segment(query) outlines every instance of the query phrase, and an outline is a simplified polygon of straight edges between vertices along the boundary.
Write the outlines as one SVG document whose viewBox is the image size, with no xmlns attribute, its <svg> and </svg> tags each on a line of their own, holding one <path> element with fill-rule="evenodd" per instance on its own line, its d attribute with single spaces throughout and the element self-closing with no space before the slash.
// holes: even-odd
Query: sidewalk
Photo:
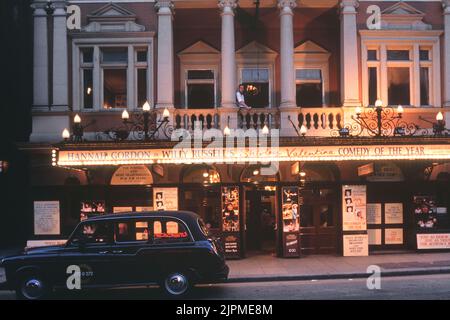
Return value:
<svg viewBox="0 0 450 320">
<path fill-rule="evenodd" d="M 444 253 L 409 253 L 381 254 L 364 257 L 347 257 L 328 255 L 313 255 L 307 256 L 297 259 L 285 259 L 267 255 L 256 255 L 240 260 L 232 260 L 226 261 L 230 268 L 229 282 L 235 282 L 293 280 L 333 279 L 346 278 L 364 278 L 368 276 L 367 269 L 369 265 L 376 265 L 380 267 L 382 276 L 391 276 L 412 275 L 429 274 L 450 273 L 450 252 Z"/>
</svg>

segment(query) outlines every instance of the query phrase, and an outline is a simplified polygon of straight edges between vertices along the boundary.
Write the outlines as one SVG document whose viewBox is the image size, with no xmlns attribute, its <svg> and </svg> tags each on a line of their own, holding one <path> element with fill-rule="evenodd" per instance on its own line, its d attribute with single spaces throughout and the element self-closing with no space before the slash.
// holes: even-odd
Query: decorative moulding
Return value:
<svg viewBox="0 0 450 320">
<path fill-rule="evenodd" d="M 87 16 L 89 23 L 81 29 L 85 32 L 130 32 L 145 31 L 145 27 L 136 23 L 136 15 L 132 12 L 114 3 L 110 3 L 93 12 Z"/>
</svg>

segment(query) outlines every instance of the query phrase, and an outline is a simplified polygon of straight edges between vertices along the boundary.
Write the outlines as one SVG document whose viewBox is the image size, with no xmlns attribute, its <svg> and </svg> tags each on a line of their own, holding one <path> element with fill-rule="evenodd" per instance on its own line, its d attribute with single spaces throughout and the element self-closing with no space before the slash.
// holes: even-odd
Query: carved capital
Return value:
<svg viewBox="0 0 450 320">
<path fill-rule="evenodd" d="M 229 9 L 233 10 L 237 7 L 238 1 L 239 0 L 219 0 L 218 3 L 218 7 L 223 11 L 227 9 Z"/>
<path fill-rule="evenodd" d="M 283 9 L 283 8 L 287 7 L 291 9 L 294 9 L 297 5 L 297 1 L 295 0 L 278 0 L 278 7 L 279 9 Z"/>
<path fill-rule="evenodd" d="M 444 13 L 445 14 L 450 14 L 450 0 L 442 0 L 442 5 Z"/>
<path fill-rule="evenodd" d="M 155 8 L 158 10 L 158 14 L 173 14 L 174 6 L 173 2 L 170 0 L 160 0 L 155 4 Z"/>
<path fill-rule="evenodd" d="M 354 14 L 352 13 L 356 14 L 356 10 L 359 6 L 359 1 L 357 0 L 341 0 L 340 4 L 341 14 L 349 14 L 347 13 Z"/>
</svg>

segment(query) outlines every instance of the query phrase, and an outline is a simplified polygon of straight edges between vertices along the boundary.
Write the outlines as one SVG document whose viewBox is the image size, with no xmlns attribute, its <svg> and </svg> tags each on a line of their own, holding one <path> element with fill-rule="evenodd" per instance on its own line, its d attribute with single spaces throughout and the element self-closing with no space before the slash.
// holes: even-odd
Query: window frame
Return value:
<svg viewBox="0 0 450 320">
<path fill-rule="evenodd" d="M 322 83 L 322 106 L 316 106 L 319 107 L 330 107 L 330 86 L 329 61 L 331 54 L 327 51 L 311 41 L 308 41 L 295 48 L 294 59 L 294 66 L 295 70 L 302 69 L 318 69 L 321 71 Z M 315 49 L 309 49 L 308 46 L 315 46 Z M 297 79 L 295 77 L 295 88 L 297 84 Z"/>
<path fill-rule="evenodd" d="M 183 93 L 184 91 L 184 105 L 185 109 L 189 109 L 189 103 L 188 94 L 189 96 L 188 87 L 189 84 L 213 84 L 214 88 L 214 101 L 213 106 L 209 109 L 218 108 L 217 89 L 218 91 L 217 84 L 217 71 L 213 68 L 207 68 L 200 66 L 191 67 L 189 66 L 184 66 L 184 88 Z M 188 79 L 188 75 L 189 71 L 213 71 L 213 79 Z M 204 108 L 207 109 L 209 108 Z"/>
<path fill-rule="evenodd" d="M 258 109 L 271 108 L 274 106 L 273 103 L 274 99 L 273 98 L 273 91 L 275 87 L 274 84 L 274 78 L 273 69 L 271 64 L 264 63 L 260 64 L 255 64 L 251 63 L 253 64 L 244 64 L 238 67 L 238 84 L 244 83 L 243 78 L 243 71 L 246 69 L 264 69 L 268 70 L 268 105 L 265 107 L 259 108 L 255 108 Z M 251 81 L 254 83 L 267 83 L 264 81 Z M 236 85 L 236 89 L 237 91 L 237 87 Z"/>
<path fill-rule="evenodd" d="M 410 105 L 405 107 L 429 107 L 440 106 L 441 102 L 440 56 L 440 36 L 443 31 L 435 30 L 416 31 L 412 30 L 360 30 L 361 40 L 362 90 L 362 96 L 363 106 L 369 106 L 369 86 L 368 72 L 370 67 L 377 67 L 377 95 L 387 106 L 388 102 L 388 94 L 387 71 L 387 67 L 408 67 L 410 71 Z M 425 67 L 429 68 L 429 85 L 428 87 L 429 105 L 421 105 L 420 76 L 420 67 Z M 394 60 L 387 60 L 387 50 L 398 50 L 406 49 L 410 51 L 409 61 Z M 374 50 L 378 50 L 378 61 L 368 60 L 368 50 Z M 429 50 L 429 60 L 420 60 L 420 50 Z"/>
<path fill-rule="evenodd" d="M 297 95 L 297 85 L 310 83 L 321 84 L 321 95 L 322 105 L 320 106 L 306 107 L 304 105 L 304 108 L 325 107 L 325 96 L 326 92 L 324 84 L 324 77 L 322 68 L 318 68 L 310 66 L 306 66 L 308 67 L 301 67 L 295 68 L 295 90 Z M 314 80 L 302 80 L 297 78 L 297 71 L 299 71 L 300 70 L 319 70 L 320 72 L 320 77 L 321 77 L 320 81 Z M 297 104 L 297 100 L 296 103 L 297 107 L 302 107 L 298 105 Z"/>
<path fill-rule="evenodd" d="M 103 71 L 103 67 L 110 68 L 119 67 L 119 64 L 109 63 L 102 63 L 101 58 L 101 48 L 116 47 L 124 47 L 128 48 L 127 78 L 127 110 L 137 110 L 142 107 L 137 105 L 138 101 L 137 70 L 140 68 L 147 68 L 147 101 L 154 101 L 154 69 L 153 65 L 154 53 L 154 44 L 153 35 L 148 33 L 142 37 L 118 38 L 91 38 L 75 37 L 72 41 L 72 105 L 74 111 L 93 112 L 122 112 L 125 108 L 119 108 L 103 109 L 104 100 L 103 97 L 104 89 L 103 84 L 104 78 Z M 82 61 L 82 48 L 93 48 L 93 61 L 92 65 L 93 73 L 93 108 L 84 108 L 83 93 L 83 79 L 82 70 L 89 66 Z M 147 62 L 137 62 L 137 52 L 144 48 L 147 48 Z"/>
</svg>

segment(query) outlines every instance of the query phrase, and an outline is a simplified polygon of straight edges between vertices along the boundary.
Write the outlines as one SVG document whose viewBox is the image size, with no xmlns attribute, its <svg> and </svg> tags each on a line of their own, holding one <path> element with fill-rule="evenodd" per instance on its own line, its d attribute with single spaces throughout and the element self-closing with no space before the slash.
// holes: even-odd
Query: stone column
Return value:
<svg viewBox="0 0 450 320">
<path fill-rule="evenodd" d="M 53 64 L 53 87 L 52 94 L 53 92 L 52 110 L 64 111 L 68 110 L 68 63 L 67 40 L 67 31 L 66 20 L 67 16 L 66 11 L 66 1 L 54 1 L 52 4 L 53 10 L 53 58 L 52 56 Z"/>
<path fill-rule="evenodd" d="M 237 88 L 236 75 L 235 41 L 234 18 L 234 10 L 237 5 L 238 0 L 219 0 L 218 5 L 222 12 L 221 15 L 222 19 L 221 34 L 221 108 L 232 108 L 236 107 L 236 102 L 235 93 Z"/>
<path fill-rule="evenodd" d="M 174 70 L 173 27 L 172 23 L 173 15 L 173 3 L 169 0 L 159 0 L 155 5 L 158 10 L 158 34 L 157 41 L 158 39 L 157 62 L 157 99 L 156 108 L 166 108 L 170 109 L 174 107 Z"/>
<path fill-rule="evenodd" d="M 40 109 L 44 109 L 48 110 L 49 106 L 48 77 L 48 49 L 47 26 L 47 14 L 46 10 L 47 2 L 46 0 L 37 0 L 31 5 L 34 10 L 33 17 L 34 23 L 33 54 L 33 109 L 37 110 Z"/>
<path fill-rule="evenodd" d="M 296 6 L 296 0 L 278 0 L 278 6 L 280 10 L 280 53 L 281 75 L 281 108 L 296 107 L 295 73 L 294 58 L 294 45 L 293 22 L 293 10 Z"/>
<path fill-rule="evenodd" d="M 444 70 L 444 83 L 443 87 L 444 91 L 444 106 L 450 106 L 450 0 L 443 0 L 442 3 L 443 7 L 444 23 L 444 54 L 443 58 Z M 436 106 L 440 105 L 440 101 L 436 101 L 435 104 Z"/>
<path fill-rule="evenodd" d="M 358 51 L 357 32 L 356 17 L 358 4 L 358 0 L 341 0 L 340 6 L 341 10 L 341 32 L 340 36 L 341 40 L 340 47 L 341 45 L 341 98 L 343 106 L 361 106 L 360 94 L 359 77 Z"/>
</svg>

